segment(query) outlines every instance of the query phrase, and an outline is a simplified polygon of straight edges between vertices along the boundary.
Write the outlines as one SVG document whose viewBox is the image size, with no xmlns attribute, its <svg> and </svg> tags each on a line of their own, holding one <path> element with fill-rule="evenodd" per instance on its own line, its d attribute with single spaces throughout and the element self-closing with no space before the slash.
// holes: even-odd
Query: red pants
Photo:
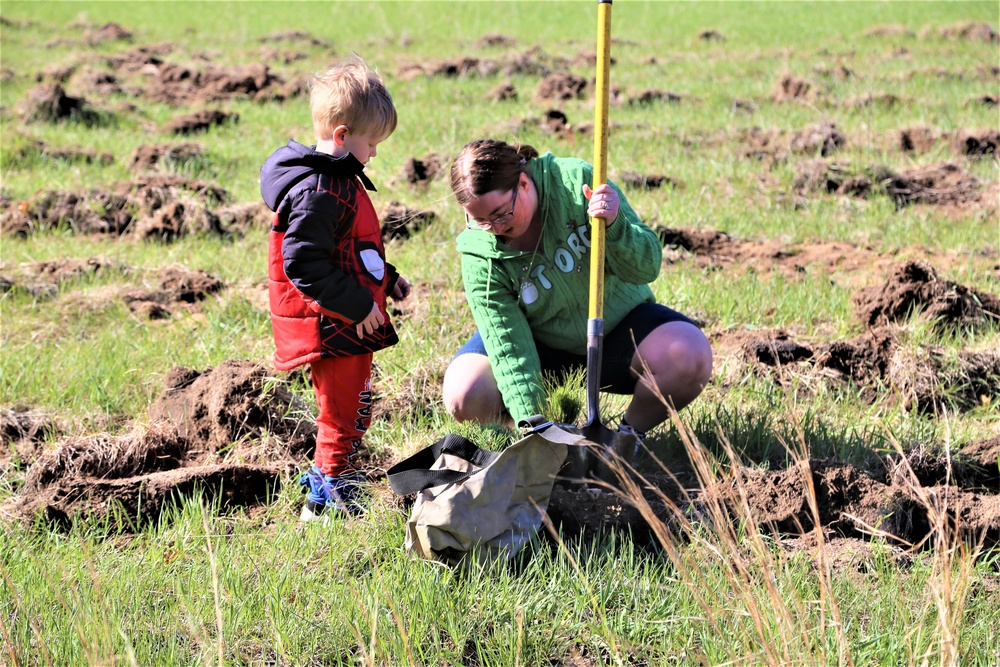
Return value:
<svg viewBox="0 0 1000 667">
<path fill-rule="evenodd" d="M 327 475 L 336 476 L 355 466 L 353 459 L 370 424 L 372 402 L 371 379 L 372 353 L 358 355 L 321 359 L 311 363 L 311 375 L 318 407 L 315 464 Z"/>
</svg>

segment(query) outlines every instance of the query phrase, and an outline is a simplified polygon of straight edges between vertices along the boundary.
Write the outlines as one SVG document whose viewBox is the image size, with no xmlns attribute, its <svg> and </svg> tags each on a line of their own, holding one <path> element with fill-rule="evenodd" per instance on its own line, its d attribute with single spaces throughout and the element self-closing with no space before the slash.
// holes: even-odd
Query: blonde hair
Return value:
<svg viewBox="0 0 1000 667">
<path fill-rule="evenodd" d="M 499 140 L 487 139 L 480 139 L 468 143 L 463 147 L 452 164 L 450 176 L 451 187 L 458 203 L 463 207 L 471 201 L 489 192 L 497 190 L 512 190 L 517 184 L 521 173 L 530 171 L 526 163 L 539 155 L 536 149 L 532 146 L 524 144 L 515 146 Z"/>
<path fill-rule="evenodd" d="M 397 113 L 390 95 L 377 71 L 369 68 L 362 58 L 355 53 L 351 57 L 315 74 L 310 83 L 310 103 L 314 130 L 317 140 L 330 140 L 337 125 L 346 125 L 352 133 L 365 134 L 387 137 L 395 130 L 397 123 Z"/>
</svg>

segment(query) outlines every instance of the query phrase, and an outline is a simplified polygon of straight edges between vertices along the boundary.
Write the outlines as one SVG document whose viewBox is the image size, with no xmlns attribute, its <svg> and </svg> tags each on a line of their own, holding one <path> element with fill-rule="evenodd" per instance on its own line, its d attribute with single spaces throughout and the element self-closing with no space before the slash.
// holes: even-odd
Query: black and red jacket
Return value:
<svg viewBox="0 0 1000 667">
<path fill-rule="evenodd" d="M 386 295 L 394 286 L 399 274 L 386 261 L 379 220 L 366 189 L 376 190 L 363 171 L 364 165 L 350 154 L 337 158 L 291 140 L 268 158 L 261 170 L 261 191 L 264 201 L 275 214 L 269 242 L 269 294 L 275 349 L 274 365 L 283 371 L 318 359 L 375 352 L 399 341 L 386 309 Z M 356 325 L 367 317 L 376 302 L 385 317 L 385 324 L 362 339 L 357 336 Z"/>
</svg>

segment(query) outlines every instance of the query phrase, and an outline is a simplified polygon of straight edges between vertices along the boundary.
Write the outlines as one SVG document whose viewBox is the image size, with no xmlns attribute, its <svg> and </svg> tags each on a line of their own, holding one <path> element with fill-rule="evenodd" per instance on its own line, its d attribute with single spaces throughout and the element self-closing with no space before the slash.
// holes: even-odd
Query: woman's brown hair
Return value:
<svg viewBox="0 0 1000 667">
<path fill-rule="evenodd" d="M 451 167 L 451 187 L 458 203 L 463 207 L 471 201 L 489 192 L 500 190 L 513 190 L 516 186 L 521 172 L 526 170 L 527 161 L 539 155 L 536 149 L 529 145 L 514 146 L 502 141 L 490 139 L 480 139 L 468 143 L 462 148 Z"/>
</svg>

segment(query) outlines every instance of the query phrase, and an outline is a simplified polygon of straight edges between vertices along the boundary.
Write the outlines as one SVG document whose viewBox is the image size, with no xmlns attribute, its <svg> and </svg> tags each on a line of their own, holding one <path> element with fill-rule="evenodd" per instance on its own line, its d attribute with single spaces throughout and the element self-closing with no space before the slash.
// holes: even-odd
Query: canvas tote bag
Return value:
<svg viewBox="0 0 1000 667">
<path fill-rule="evenodd" d="M 417 494 L 407 525 L 404 545 L 408 552 L 423 558 L 439 560 L 452 565 L 469 565 L 468 555 L 475 552 L 475 561 L 482 565 L 512 559 L 539 532 L 556 477 L 567 458 L 569 448 L 582 446 L 583 437 L 569 432 L 539 415 L 522 422 L 522 438 L 501 452 L 484 450 L 460 435 L 450 434 L 388 470 L 387 475 L 391 488 L 399 495 Z"/>
</svg>

